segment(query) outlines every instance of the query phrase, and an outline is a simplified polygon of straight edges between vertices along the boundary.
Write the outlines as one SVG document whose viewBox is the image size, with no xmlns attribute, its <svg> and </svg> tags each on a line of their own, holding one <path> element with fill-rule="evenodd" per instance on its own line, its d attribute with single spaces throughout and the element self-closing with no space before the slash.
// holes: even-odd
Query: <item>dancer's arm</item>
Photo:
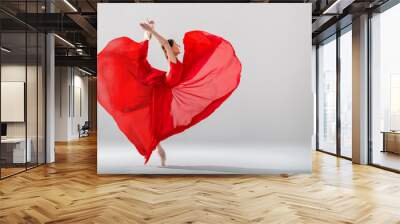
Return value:
<svg viewBox="0 0 400 224">
<path fill-rule="evenodd" d="M 151 32 L 145 30 L 144 35 L 144 40 L 149 40 L 153 37 L 152 36 Z M 154 22 L 152 21 L 148 21 L 148 24 L 152 27 L 150 28 L 154 29 Z"/>
<path fill-rule="evenodd" d="M 144 40 L 150 40 L 152 36 L 151 33 L 150 33 L 146 31 L 144 33 Z"/>
<path fill-rule="evenodd" d="M 175 63 L 177 62 L 176 56 L 175 56 L 171 47 L 166 39 L 158 33 L 151 27 L 150 23 L 140 23 L 140 26 L 146 31 L 147 31 L 153 35 L 155 35 L 154 36 L 164 48 L 166 50 L 167 56 L 168 61 Z"/>
</svg>

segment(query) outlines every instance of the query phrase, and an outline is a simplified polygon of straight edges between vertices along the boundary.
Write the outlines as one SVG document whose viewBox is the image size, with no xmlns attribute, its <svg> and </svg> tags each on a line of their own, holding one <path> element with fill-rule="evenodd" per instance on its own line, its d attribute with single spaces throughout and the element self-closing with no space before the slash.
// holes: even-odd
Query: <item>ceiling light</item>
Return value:
<svg viewBox="0 0 400 224">
<path fill-rule="evenodd" d="M 4 47 L 1 47 L 1 49 L 0 47 L 1 51 L 3 51 L 7 53 L 10 53 L 12 51 Z"/>
<path fill-rule="evenodd" d="M 322 14 L 326 14 L 330 13 L 330 12 L 333 8 L 337 6 L 337 4 L 342 0 L 337 0 L 332 4 L 325 10 L 324 11 Z"/>
<path fill-rule="evenodd" d="M 78 11 L 68 0 L 64 0 L 64 3 L 68 5 L 73 11 L 78 12 Z"/>
<path fill-rule="evenodd" d="M 60 36 L 56 34 L 53 35 L 68 45 L 74 48 L 75 48 L 75 45 L 65 39 Z"/>
<path fill-rule="evenodd" d="M 78 55 L 84 55 L 84 53 L 83 49 L 79 48 L 77 48 L 76 51 Z"/>
<path fill-rule="evenodd" d="M 78 67 L 78 71 L 79 70 L 84 73 L 88 75 L 92 76 L 93 74 L 85 70 Z"/>
<path fill-rule="evenodd" d="M 322 14 L 339 14 L 343 13 L 343 10 L 353 3 L 356 0 L 337 0 L 331 4 L 327 9 L 326 8 Z"/>
</svg>

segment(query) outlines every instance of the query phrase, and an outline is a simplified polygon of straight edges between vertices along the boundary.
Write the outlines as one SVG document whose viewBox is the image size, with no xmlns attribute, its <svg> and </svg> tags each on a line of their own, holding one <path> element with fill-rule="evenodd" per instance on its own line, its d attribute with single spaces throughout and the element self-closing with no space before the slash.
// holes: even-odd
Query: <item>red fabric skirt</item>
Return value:
<svg viewBox="0 0 400 224">
<path fill-rule="evenodd" d="M 146 164 L 153 151 L 159 142 L 175 134 L 182 132 L 209 116 L 229 97 L 239 84 L 241 71 L 241 64 L 231 44 L 222 38 L 203 31 L 192 31 L 186 33 L 184 37 L 184 56 L 182 62 L 170 63 L 170 69 L 168 73 L 152 67 L 147 61 L 148 41 L 136 42 L 126 37 L 117 38 L 109 42 L 106 46 L 98 55 L 98 103 L 112 116 L 119 128 L 145 159 Z"/>
</svg>

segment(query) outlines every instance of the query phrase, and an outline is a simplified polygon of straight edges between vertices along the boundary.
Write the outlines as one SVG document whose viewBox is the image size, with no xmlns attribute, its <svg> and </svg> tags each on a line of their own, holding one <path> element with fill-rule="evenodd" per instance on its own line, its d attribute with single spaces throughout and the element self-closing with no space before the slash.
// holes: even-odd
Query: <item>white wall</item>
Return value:
<svg viewBox="0 0 400 224">
<path fill-rule="evenodd" d="M 69 102 L 68 104 L 69 97 L 68 92 L 69 81 L 68 67 L 56 67 L 55 70 L 55 127 L 55 141 L 68 141 L 68 124 L 67 126 Z"/>
<path fill-rule="evenodd" d="M 143 32 L 137 24 L 147 18 L 155 20 L 157 29 L 162 34 L 169 38 L 174 38 L 182 46 L 182 38 L 185 32 L 196 29 L 203 30 L 223 37 L 232 43 L 243 66 L 241 83 L 231 97 L 211 116 L 190 129 L 163 142 L 167 152 L 167 168 L 158 168 L 159 161 L 155 152 L 147 165 L 143 166 L 144 160 L 136 151 L 131 143 L 121 134 L 111 116 L 98 104 L 98 173 L 269 173 L 302 172 L 311 170 L 311 144 L 313 128 L 313 104 L 311 72 L 311 4 L 158 4 L 147 4 L 98 4 L 98 48 L 99 52 L 111 39 L 126 35 L 136 40 L 142 40 Z M 153 40 L 150 45 L 149 54 L 149 62 L 159 68 L 168 69 L 166 61 L 158 43 Z"/>
<path fill-rule="evenodd" d="M 40 163 L 44 163 L 44 152 L 45 148 L 44 135 L 45 134 L 44 127 L 45 123 L 44 118 L 44 81 L 43 83 L 44 74 L 41 66 L 35 66 L 16 63 L 10 63 L 1 65 L 1 82 L 24 82 L 26 86 L 26 109 L 25 105 L 20 108 L 22 113 L 26 113 L 26 120 L 19 122 L 7 122 L 7 137 L 13 138 L 16 137 L 18 138 L 27 136 L 30 145 L 32 160 L 34 163 L 38 157 Z M 9 107 L 2 107 L 1 110 L 13 113 L 17 111 L 6 111 L 14 109 Z M 7 96 L 2 95 L 2 98 Z"/>
<path fill-rule="evenodd" d="M 55 141 L 67 141 L 79 138 L 77 124 L 83 125 L 84 122 L 88 120 L 88 78 L 81 72 L 75 68 L 69 67 L 56 67 L 55 94 Z M 82 108 L 82 113 L 79 113 L 79 109 L 75 106 L 80 104 Z M 77 97 L 80 93 L 81 97 Z"/>
<path fill-rule="evenodd" d="M 77 135 L 79 135 L 77 127 L 78 124 L 83 125 L 85 121 L 88 121 L 88 77 L 86 76 L 82 76 L 82 74 L 84 74 L 77 70 L 75 70 L 74 81 L 74 92 L 75 96 L 73 96 L 73 97 L 75 101 L 74 108 L 71 110 L 75 110 L 74 116 L 72 117 L 71 122 L 71 127 L 72 127 L 71 131 L 71 135 L 75 138 L 80 137 Z M 80 106 L 82 110 L 80 114 L 79 107 Z M 78 72 L 78 75 L 75 73 Z M 81 101 L 79 104 L 79 100 Z M 80 91 L 80 93 L 77 92 Z M 79 97 L 80 94 L 80 99 Z"/>
<path fill-rule="evenodd" d="M 36 81 L 31 80 L 30 75 L 33 74 L 36 76 L 36 67 L 32 66 L 28 66 L 17 64 L 5 64 L 1 66 L 1 81 L 6 81 L 4 82 L 11 81 L 26 82 L 26 71 L 29 79 L 29 85 L 36 85 Z M 7 122 L 7 133 L 8 137 L 25 137 L 25 126 L 26 126 L 25 122 Z M 27 114 L 28 118 L 28 122 L 30 122 L 28 125 L 28 138 L 31 131 L 30 131 L 33 127 L 36 131 L 36 113 L 34 115 L 31 110 L 37 107 L 36 103 L 27 106 L 35 107 L 29 109 L 29 113 Z M 27 103 L 29 104 L 34 101 L 32 98 L 36 99 L 36 89 L 28 88 L 28 92 L 27 95 L 29 99 Z M 7 108 L 0 108 L 3 110 L 7 110 Z M 35 124 L 32 124 L 33 121 Z"/>
</svg>

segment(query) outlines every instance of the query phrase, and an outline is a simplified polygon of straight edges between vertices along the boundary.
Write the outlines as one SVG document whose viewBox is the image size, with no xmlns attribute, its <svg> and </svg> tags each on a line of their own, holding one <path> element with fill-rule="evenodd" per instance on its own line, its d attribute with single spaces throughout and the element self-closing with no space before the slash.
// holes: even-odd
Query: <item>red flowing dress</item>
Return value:
<svg viewBox="0 0 400 224">
<path fill-rule="evenodd" d="M 98 55 L 98 79 L 97 83 L 98 101 L 103 108 L 112 116 L 119 128 L 145 159 L 146 164 L 153 151 L 160 141 L 189 128 L 209 116 L 224 102 L 239 85 L 241 70 L 241 64 L 232 46 L 229 42 L 218 36 L 202 31 L 190 31 L 184 35 L 184 53 L 183 62 L 171 63 L 169 73 L 159 70 L 151 66 L 147 61 L 148 41 L 137 42 L 126 37 L 117 38 L 109 42 L 106 46 Z"/>
</svg>

